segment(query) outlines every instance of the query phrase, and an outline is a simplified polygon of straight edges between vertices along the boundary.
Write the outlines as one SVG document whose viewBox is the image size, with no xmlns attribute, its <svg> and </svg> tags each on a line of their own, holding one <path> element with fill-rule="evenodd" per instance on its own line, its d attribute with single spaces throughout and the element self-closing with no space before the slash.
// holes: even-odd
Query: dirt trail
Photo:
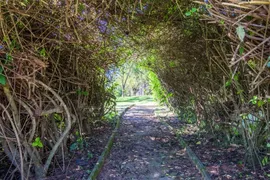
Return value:
<svg viewBox="0 0 270 180">
<path fill-rule="evenodd" d="M 177 140 L 172 132 L 164 125 L 159 120 L 154 113 L 158 106 L 154 104 L 137 105 L 129 110 L 125 115 L 121 126 L 110 155 L 107 160 L 98 179 L 101 180 L 120 180 L 124 179 L 129 180 L 136 179 L 140 180 L 149 179 L 165 180 L 176 179 L 202 179 L 199 172 L 186 155 L 185 150 L 180 147 Z M 173 117 L 168 117 L 166 121 L 178 121 Z M 164 108 L 162 111 L 166 111 Z"/>
</svg>

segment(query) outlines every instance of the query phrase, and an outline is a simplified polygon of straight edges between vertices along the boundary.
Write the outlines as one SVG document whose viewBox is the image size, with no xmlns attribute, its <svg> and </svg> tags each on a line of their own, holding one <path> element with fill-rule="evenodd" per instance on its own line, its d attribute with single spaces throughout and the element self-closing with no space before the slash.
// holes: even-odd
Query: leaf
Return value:
<svg viewBox="0 0 270 180">
<path fill-rule="evenodd" d="M 243 93 L 243 90 L 238 90 L 237 93 L 239 95 Z"/>
<path fill-rule="evenodd" d="M 38 136 L 32 144 L 33 147 L 38 147 L 42 148 L 43 146 L 43 145 L 39 137 Z"/>
<path fill-rule="evenodd" d="M 82 13 L 85 9 L 85 5 L 81 3 L 79 3 L 78 10 L 78 11 L 81 15 Z"/>
<path fill-rule="evenodd" d="M 82 95 L 87 96 L 89 95 L 89 92 L 88 91 L 84 91 L 83 90 Z"/>
<path fill-rule="evenodd" d="M 93 154 L 90 152 L 88 152 L 87 155 L 88 159 L 89 159 L 93 158 Z"/>
<path fill-rule="evenodd" d="M 201 143 L 201 141 L 196 142 L 197 145 L 200 145 Z"/>
<path fill-rule="evenodd" d="M 10 48 L 13 49 L 17 46 L 17 43 L 15 39 L 14 38 L 11 42 Z"/>
<path fill-rule="evenodd" d="M 233 131 L 236 136 L 239 135 L 239 132 L 237 128 L 235 127 L 233 127 Z"/>
<path fill-rule="evenodd" d="M 9 42 L 8 39 L 8 37 L 6 36 L 4 36 L 3 41 L 7 43 Z"/>
<path fill-rule="evenodd" d="M 6 59 L 4 63 L 5 64 L 9 63 L 7 62 L 12 62 L 13 58 L 8 52 L 6 55 Z"/>
<path fill-rule="evenodd" d="M 250 60 L 249 59 L 248 64 L 249 66 L 254 69 L 255 67 L 256 69 L 256 63 L 254 61 Z"/>
<path fill-rule="evenodd" d="M 25 6 L 27 5 L 23 2 L 21 2 L 19 3 L 23 6 Z"/>
<path fill-rule="evenodd" d="M 78 145 L 75 141 L 75 143 L 71 144 L 70 149 L 70 151 L 73 151 L 78 149 Z"/>
<path fill-rule="evenodd" d="M 62 116 L 56 113 L 54 113 L 54 120 L 58 121 L 62 121 L 63 120 Z"/>
<path fill-rule="evenodd" d="M 0 74 L 0 84 L 2 85 L 6 85 L 6 77 L 2 74 Z"/>
<path fill-rule="evenodd" d="M 220 20 L 220 24 L 224 25 L 225 23 L 225 21 L 224 20 Z"/>
<path fill-rule="evenodd" d="M 241 56 L 244 52 L 244 47 L 242 45 L 239 49 L 239 53 Z"/>
<path fill-rule="evenodd" d="M 230 80 L 225 83 L 225 87 L 229 87 L 231 84 L 231 80 Z"/>
<path fill-rule="evenodd" d="M 186 12 L 185 15 L 187 16 L 191 16 L 191 12 Z"/>
<path fill-rule="evenodd" d="M 270 148 L 270 143 L 267 143 L 267 148 Z"/>
<path fill-rule="evenodd" d="M 236 31 L 238 36 L 242 43 L 244 41 L 245 33 L 244 27 L 240 25 L 240 26 L 237 27 Z"/>
<path fill-rule="evenodd" d="M 253 98 L 248 102 L 250 102 L 254 105 L 257 104 L 258 96 L 253 96 Z"/>
<path fill-rule="evenodd" d="M 209 9 L 213 8 L 214 7 L 210 4 L 206 4 L 206 8 Z"/>
<path fill-rule="evenodd" d="M 173 68 L 173 67 L 177 66 L 176 65 L 174 61 L 170 61 L 169 64 L 169 66 Z"/>
<path fill-rule="evenodd" d="M 234 77 L 234 80 L 237 81 L 239 80 L 239 77 L 237 73 Z"/>
<path fill-rule="evenodd" d="M 193 13 L 195 13 L 197 10 L 197 8 L 192 8 L 191 11 Z"/>
<path fill-rule="evenodd" d="M 259 106 L 257 107 L 262 107 L 264 105 L 264 101 L 260 100 L 259 100 L 257 104 Z"/>
<path fill-rule="evenodd" d="M 262 165 L 264 166 L 268 164 L 268 158 L 269 157 L 265 156 L 262 161 Z"/>
<path fill-rule="evenodd" d="M 45 57 L 46 56 L 46 52 L 45 48 L 42 48 L 40 52 L 40 56 Z"/>
</svg>

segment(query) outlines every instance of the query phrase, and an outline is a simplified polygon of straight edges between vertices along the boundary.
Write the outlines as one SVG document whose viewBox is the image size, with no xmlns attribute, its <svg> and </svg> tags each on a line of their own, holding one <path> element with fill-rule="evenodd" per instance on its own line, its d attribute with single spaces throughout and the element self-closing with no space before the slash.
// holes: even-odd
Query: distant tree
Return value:
<svg viewBox="0 0 270 180">
<path fill-rule="evenodd" d="M 147 71 L 143 69 L 134 62 L 128 62 L 119 67 L 119 69 L 118 74 L 116 80 L 115 78 L 116 83 L 118 83 L 121 89 L 121 96 L 130 96 L 138 94 L 142 95 L 150 93 L 149 92 L 149 88 L 148 75 Z"/>
</svg>

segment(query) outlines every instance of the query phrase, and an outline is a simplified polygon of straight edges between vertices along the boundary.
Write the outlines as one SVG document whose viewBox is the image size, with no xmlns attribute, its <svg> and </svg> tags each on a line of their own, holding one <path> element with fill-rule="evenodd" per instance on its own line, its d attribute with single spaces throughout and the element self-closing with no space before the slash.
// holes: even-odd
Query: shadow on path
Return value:
<svg viewBox="0 0 270 180">
<path fill-rule="evenodd" d="M 101 180 L 133 180 L 155 179 L 159 180 L 182 179 L 202 179 L 197 169 L 188 158 L 184 149 L 182 149 L 174 135 L 166 126 L 161 123 L 154 113 L 158 106 L 154 104 L 147 104 L 134 107 L 127 112 L 123 118 L 123 121 L 113 147 L 111 153 L 106 162 L 98 179 Z M 166 118 L 169 120 L 173 120 L 177 121 L 175 118 Z M 163 111 L 167 111 L 164 108 Z"/>
</svg>

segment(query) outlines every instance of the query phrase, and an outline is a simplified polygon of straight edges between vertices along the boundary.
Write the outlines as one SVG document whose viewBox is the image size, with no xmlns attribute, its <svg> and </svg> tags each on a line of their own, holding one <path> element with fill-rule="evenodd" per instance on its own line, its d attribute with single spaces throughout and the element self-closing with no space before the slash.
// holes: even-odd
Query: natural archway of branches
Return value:
<svg viewBox="0 0 270 180">
<path fill-rule="evenodd" d="M 231 143 L 240 142 L 245 151 L 245 161 L 255 167 L 263 168 L 268 164 L 269 150 L 270 88 L 269 84 L 270 52 L 270 32 L 269 28 L 270 12 L 269 1 L 256 1 L 242 2 L 209 0 L 209 1 L 149 0 L 112 0 L 108 1 L 92 0 L 75 1 L 59 0 L 8 0 L 0 2 L 0 147 L 0 164 L 12 164 L 14 172 L 18 171 L 22 178 L 34 177 L 38 179 L 44 178 L 60 159 L 64 165 L 65 156 L 70 150 L 73 141 L 78 141 L 85 134 L 91 134 L 94 127 L 102 125 L 107 117 L 114 114 L 116 89 L 114 79 L 109 78 L 115 71 L 122 72 L 121 89 L 117 93 L 124 96 L 127 86 L 127 78 L 132 72 L 135 78 L 134 82 L 138 79 L 148 79 L 149 83 L 140 83 L 150 94 L 150 87 L 153 94 L 158 101 L 165 104 L 178 114 L 182 119 L 195 124 L 203 131 L 224 136 Z M 136 95 L 139 90 L 131 86 L 128 94 Z M 139 71 L 148 73 L 144 78 Z"/>
</svg>

